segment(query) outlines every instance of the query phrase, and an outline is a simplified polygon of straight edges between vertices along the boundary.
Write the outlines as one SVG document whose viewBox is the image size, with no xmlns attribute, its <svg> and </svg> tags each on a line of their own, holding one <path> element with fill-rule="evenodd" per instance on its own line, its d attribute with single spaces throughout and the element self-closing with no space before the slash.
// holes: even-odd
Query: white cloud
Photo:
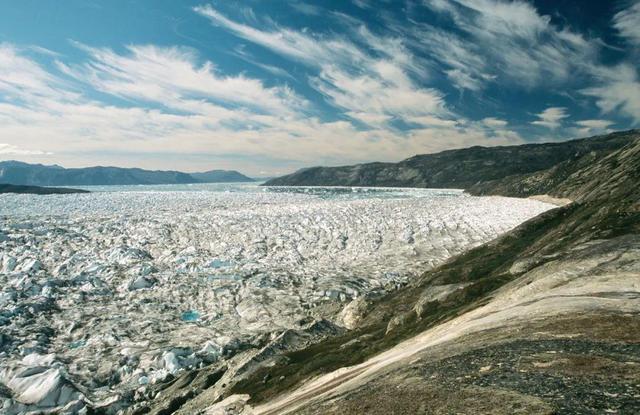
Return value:
<svg viewBox="0 0 640 415">
<path fill-rule="evenodd" d="M 369 1 L 370 0 L 353 0 L 353 3 L 357 6 L 363 9 L 367 9 L 372 7 Z"/>
<path fill-rule="evenodd" d="M 488 132 L 476 125 L 454 122 L 437 114 L 429 114 L 440 109 L 439 101 L 428 102 L 431 96 L 402 83 L 408 79 L 383 66 L 376 69 L 386 77 L 372 76 L 374 88 L 381 88 L 384 82 L 397 91 L 406 92 L 406 96 L 399 95 L 396 103 L 389 98 L 379 98 L 369 105 L 350 102 L 347 106 L 365 109 L 348 115 L 371 126 L 363 130 L 348 121 L 322 121 L 297 108 L 296 100 L 280 94 L 280 89 L 267 87 L 244 77 L 220 77 L 210 63 L 196 64 L 197 58 L 184 49 L 130 46 L 126 54 L 117 54 L 111 50 L 87 48 L 88 61 L 71 66 L 60 60 L 58 66 L 66 75 L 51 71 L 5 44 L 0 59 L 0 71 L 5 74 L 0 85 L 0 133 L 5 143 L 2 148 L 27 160 L 58 163 L 70 166 L 93 164 L 137 165 L 141 167 L 195 170 L 215 167 L 240 169 L 250 174 L 262 171 L 282 173 L 282 164 L 287 170 L 314 164 L 334 165 L 375 160 L 396 161 L 415 154 L 464 146 L 469 143 L 501 144 L 521 141 L 517 135 L 508 131 Z M 420 126 L 414 130 L 401 132 L 385 125 L 394 111 L 409 114 Z M 87 97 L 78 91 L 95 90 L 129 99 L 128 104 L 118 106 Z M 344 100 L 367 96 L 356 87 L 344 87 Z M 227 80 L 247 88 L 233 98 L 225 89 Z M 272 103 L 266 108 L 246 102 L 253 97 Z M 114 164 L 114 154 L 123 158 Z M 232 162 L 227 161 L 235 155 L 242 155 Z M 272 112 L 271 107 L 281 108 Z"/>
<path fill-rule="evenodd" d="M 596 134 L 603 134 L 612 131 L 608 128 L 614 124 L 612 121 L 597 119 L 590 119 L 588 120 L 581 120 L 576 122 L 574 127 L 570 128 L 569 130 L 573 135 L 578 136 L 586 136 Z"/>
<path fill-rule="evenodd" d="M 70 87 L 61 80 L 53 76 L 33 61 L 23 56 L 18 48 L 10 44 L 4 43 L 0 43 L 0 93 L 15 100 L 27 101 L 37 98 L 45 98 L 61 100 L 76 98 L 77 94 L 70 92 Z"/>
<path fill-rule="evenodd" d="M 195 7 L 194 11 L 209 19 L 212 24 L 225 28 L 243 38 L 272 50 L 278 53 L 304 62 L 310 65 L 316 65 L 320 62 L 335 61 L 348 61 L 361 55 L 360 58 L 364 58 L 358 49 L 349 43 L 336 39 L 315 38 L 294 30 L 278 28 L 272 31 L 260 30 L 253 27 L 236 22 L 226 17 L 209 5 Z"/>
<path fill-rule="evenodd" d="M 423 115 L 421 116 L 411 117 L 407 120 L 412 123 L 418 124 L 423 127 L 438 128 L 451 128 L 456 127 L 460 124 L 458 121 L 450 119 L 446 119 L 429 115 Z"/>
<path fill-rule="evenodd" d="M 494 82 L 502 87 L 507 83 L 514 88 L 550 88 L 559 93 L 578 90 L 584 95 L 595 99 L 595 104 L 603 114 L 617 114 L 628 117 L 636 124 L 640 124 L 640 81 L 637 64 L 628 61 L 612 67 L 602 65 L 599 54 L 603 42 L 597 38 L 588 38 L 569 29 L 555 26 L 549 17 L 540 14 L 532 2 L 520 0 L 423 0 L 425 4 L 437 13 L 451 18 L 457 30 L 446 31 L 424 24 L 413 35 L 415 42 L 422 42 L 426 51 L 444 67 L 444 73 L 457 88 L 475 91 L 483 90 L 488 82 Z M 613 25 L 630 45 L 640 46 L 640 1 L 630 1 L 627 8 L 614 15 Z M 553 108 L 543 114 L 532 124 L 554 129 L 559 128 L 566 113 L 561 109 Z"/>
<path fill-rule="evenodd" d="M 640 47 L 640 2 L 636 1 L 627 8 L 615 14 L 613 21 L 613 25 L 618 31 L 622 37 L 626 38 L 629 43 Z"/>
<path fill-rule="evenodd" d="M 319 7 L 312 4 L 304 3 L 295 1 L 295 2 L 290 3 L 290 6 L 299 12 L 306 15 L 313 16 L 318 16 L 323 13 L 323 9 Z"/>
<path fill-rule="evenodd" d="M 552 25 L 548 16 L 540 15 L 533 5 L 526 1 L 480 0 L 424 0 L 426 5 L 436 12 L 450 16 L 462 34 L 444 33 L 438 29 L 426 27 L 425 43 L 435 52 L 434 57 L 448 67 L 446 74 L 458 87 L 478 91 L 487 81 L 509 82 L 519 87 L 530 88 L 564 83 L 574 78 L 585 64 L 591 63 L 597 52 L 597 43 L 585 40 L 581 35 Z"/>
<path fill-rule="evenodd" d="M 49 153 L 39 150 L 34 150 L 22 148 L 11 144 L 4 143 L 0 143 L 0 156 L 10 156 L 14 155 L 23 156 L 48 155 L 53 153 Z"/>
<path fill-rule="evenodd" d="M 251 64 L 261 68 L 266 71 L 274 75 L 281 77 L 290 79 L 296 82 L 296 80 L 290 73 L 283 69 L 279 67 L 267 64 L 260 62 L 254 58 L 251 54 L 245 51 L 244 46 L 245 45 L 241 45 L 234 49 L 234 53 L 236 56 Z"/>
<path fill-rule="evenodd" d="M 125 55 L 116 54 L 111 49 L 99 49 L 81 46 L 91 57 L 90 61 L 78 67 L 61 66 L 68 74 L 78 79 L 89 83 L 97 90 L 122 97 L 158 102 L 182 110 L 193 111 L 204 99 L 219 104 L 235 104 L 269 113 L 288 113 L 292 107 L 303 108 L 307 104 L 287 87 L 266 88 L 261 81 L 243 76 L 226 76 L 218 74 L 213 63 L 207 61 L 198 66 L 196 53 L 188 49 L 172 47 L 164 48 L 148 45 L 127 47 L 129 54 Z M 211 109 L 212 105 L 201 105 L 204 110 Z M 224 112 L 220 108 L 216 108 L 216 113 Z"/>
<path fill-rule="evenodd" d="M 426 5 L 436 11 L 448 14 L 461 29 L 479 38 L 494 40 L 502 38 L 507 41 L 517 38 L 527 42 L 537 39 L 541 34 L 547 31 L 550 19 L 546 16 L 540 16 L 534 6 L 527 2 L 519 0 L 510 1 L 498 0 L 424 0 Z"/>
<path fill-rule="evenodd" d="M 466 42 L 455 35 L 429 26 L 420 30 L 416 30 L 413 34 L 415 37 L 414 45 L 421 49 L 431 57 L 438 60 L 447 68 L 444 71 L 451 82 L 459 88 L 477 91 L 483 89 L 485 82 L 494 78 L 487 73 L 489 69 L 485 59 L 477 52 L 473 50 L 473 46 L 470 42 Z"/>
<path fill-rule="evenodd" d="M 150 168 L 185 168 L 160 164 L 160 160 L 202 153 L 202 168 L 210 168 L 208 158 L 223 159 L 235 154 L 246 160 L 244 165 L 227 166 L 254 172 L 274 171 L 275 160 L 293 168 L 312 164 L 342 164 L 372 160 L 395 161 L 415 154 L 474 145 L 518 144 L 522 139 L 505 120 L 490 116 L 473 122 L 459 115 L 446 102 L 449 89 L 431 87 L 434 76 L 446 77 L 455 88 L 480 93 L 491 83 L 510 88 L 552 87 L 559 92 L 568 85 L 577 85 L 582 94 L 593 98 L 602 113 L 625 115 L 640 123 L 640 86 L 637 69 L 629 63 L 609 68 L 597 64 L 597 42 L 553 25 L 548 17 L 540 15 L 531 2 L 519 0 L 430 0 L 427 5 L 443 16 L 449 16 L 455 27 L 445 30 L 410 20 L 395 21 L 383 36 L 356 19 L 341 14 L 339 23 L 347 30 L 342 34 L 285 28 L 246 9 L 238 10 L 238 20 L 231 19 L 207 4 L 193 9 L 214 25 L 297 64 L 295 74 L 308 70 L 307 82 L 340 112 L 332 119 L 317 118 L 321 112 L 286 84 L 270 84 L 243 74 L 226 74 L 217 69 L 215 62 L 205 61 L 192 49 L 151 45 L 129 45 L 122 51 L 77 44 L 87 54 L 82 62 L 69 63 L 65 55 L 31 46 L 29 51 L 0 43 L 0 123 L 1 151 L 21 152 L 24 157 L 45 157 L 53 151 L 57 161 L 72 160 L 71 154 L 82 153 L 87 163 L 110 163 L 108 154 L 146 154 Z M 533 124 L 554 130 L 569 125 L 567 108 L 553 106 L 538 114 Z M 616 14 L 614 25 L 629 42 L 637 42 L 635 26 L 629 23 L 636 6 Z M 607 130 L 613 123 L 595 119 L 578 121 L 567 128 L 586 133 Z M 280 67 L 266 65 L 237 47 L 237 55 L 284 80 L 292 76 Z M 308 15 L 318 12 L 317 6 L 292 5 Z M 190 160 L 179 162 L 190 169 L 198 169 Z M 57 67 L 41 64 L 54 60 Z M 292 85 L 301 87 L 302 78 Z"/>
<path fill-rule="evenodd" d="M 640 124 L 640 81 L 636 67 L 629 64 L 622 64 L 616 67 L 608 68 L 602 67 L 594 68 L 594 73 L 600 85 L 583 89 L 582 94 L 596 98 L 596 104 L 604 114 L 619 113 L 632 119 L 635 124 Z"/>
<path fill-rule="evenodd" d="M 350 112 L 376 114 L 380 116 L 406 118 L 423 114 L 447 114 L 442 94 L 433 89 L 416 88 L 411 85 L 406 86 L 395 82 L 368 75 L 358 76 L 353 76 L 335 67 L 328 67 L 323 70 L 319 76 L 311 83 L 315 88 L 324 94 L 337 106 Z"/>
<path fill-rule="evenodd" d="M 507 121 L 491 117 L 487 117 L 482 120 L 482 121 L 486 126 L 494 128 L 496 127 L 500 127 L 501 128 L 507 126 L 508 122 Z"/>
<path fill-rule="evenodd" d="M 378 113 L 374 113 L 353 111 L 349 111 L 345 113 L 351 118 L 359 121 L 365 124 L 378 127 L 382 127 L 388 122 L 392 120 L 393 116 Z"/>
<path fill-rule="evenodd" d="M 345 110 L 345 114 L 374 128 L 387 121 L 429 114 L 447 114 L 443 94 L 434 89 L 419 87 L 413 76 L 426 76 L 415 62 L 415 58 L 398 38 L 376 36 L 362 25 L 352 28 L 355 37 L 369 48 L 377 52 L 379 56 L 374 56 L 353 41 L 337 37 L 330 37 L 278 27 L 268 30 L 261 30 L 229 19 L 207 4 L 193 9 L 210 20 L 213 24 L 223 27 L 240 37 L 267 48 L 274 52 L 318 69 L 318 75 L 311 78 L 310 85 L 320 92 L 335 106 Z"/>
<path fill-rule="evenodd" d="M 560 107 L 550 107 L 538 114 L 537 113 L 538 120 L 532 122 L 532 124 L 542 126 L 551 129 L 556 129 L 560 127 L 563 119 L 564 119 L 570 116 L 566 113 L 566 108 Z"/>
<path fill-rule="evenodd" d="M 605 129 L 614 124 L 612 121 L 606 120 L 594 119 L 590 119 L 592 120 L 585 120 L 577 121 L 576 123 L 578 126 L 587 128 L 600 130 Z"/>
</svg>

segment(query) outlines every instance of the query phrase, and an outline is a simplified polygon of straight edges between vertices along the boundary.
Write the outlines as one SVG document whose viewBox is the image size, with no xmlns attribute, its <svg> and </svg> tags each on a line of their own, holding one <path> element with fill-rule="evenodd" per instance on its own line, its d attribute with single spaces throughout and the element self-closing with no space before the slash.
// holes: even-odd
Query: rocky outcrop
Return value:
<svg viewBox="0 0 640 415">
<path fill-rule="evenodd" d="M 357 327 L 364 317 L 367 311 L 368 307 L 368 303 L 366 297 L 360 297 L 353 300 L 345 306 L 338 317 L 338 321 L 348 329 L 353 329 Z"/>
</svg>

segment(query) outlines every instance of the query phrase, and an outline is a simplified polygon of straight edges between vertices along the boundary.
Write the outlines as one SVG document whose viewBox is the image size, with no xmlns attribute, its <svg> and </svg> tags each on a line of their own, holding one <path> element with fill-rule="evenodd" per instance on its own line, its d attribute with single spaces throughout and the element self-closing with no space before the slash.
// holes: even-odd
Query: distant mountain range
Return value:
<svg viewBox="0 0 640 415">
<path fill-rule="evenodd" d="M 458 150 L 449 150 L 434 154 L 418 155 L 397 163 L 371 163 L 338 167 L 315 167 L 303 169 L 289 175 L 267 181 L 263 185 L 270 186 L 372 186 L 469 189 L 478 184 L 517 175 L 525 175 L 545 170 L 564 162 L 571 163 L 592 152 L 594 157 L 615 151 L 627 144 L 633 131 L 568 141 L 514 146 L 484 147 L 477 146 Z"/>
<path fill-rule="evenodd" d="M 55 165 L 30 164 L 17 161 L 2 161 L 0 165 L 0 183 L 4 183 L 16 185 L 43 186 L 74 186 L 97 185 L 183 184 L 196 183 L 235 182 L 250 182 L 254 180 L 236 171 L 215 170 L 199 173 L 186 173 L 175 171 L 153 171 L 136 168 L 102 167 L 72 168 L 65 168 Z"/>
</svg>

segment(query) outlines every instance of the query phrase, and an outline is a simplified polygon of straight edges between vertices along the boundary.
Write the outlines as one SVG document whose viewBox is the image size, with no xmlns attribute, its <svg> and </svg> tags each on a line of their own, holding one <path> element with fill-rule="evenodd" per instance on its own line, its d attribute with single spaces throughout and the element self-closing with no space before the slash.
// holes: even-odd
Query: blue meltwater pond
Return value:
<svg viewBox="0 0 640 415">
<path fill-rule="evenodd" d="M 194 322 L 199 320 L 200 316 L 199 312 L 198 312 L 194 310 L 188 310 L 190 311 L 183 312 L 181 316 L 181 320 L 188 322 Z"/>
</svg>

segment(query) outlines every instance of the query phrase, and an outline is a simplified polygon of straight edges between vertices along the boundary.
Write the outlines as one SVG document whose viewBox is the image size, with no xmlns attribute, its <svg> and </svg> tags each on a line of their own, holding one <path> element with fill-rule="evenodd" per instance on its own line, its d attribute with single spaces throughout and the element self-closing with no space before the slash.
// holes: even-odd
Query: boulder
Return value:
<svg viewBox="0 0 640 415">
<path fill-rule="evenodd" d="M 348 304 L 344 308 L 340 314 L 338 318 L 338 323 L 343 325 L 347 329 L 351 330 L 357 327 L 359 323 L 364 317 L 367 311 L 368 307 L 368 303 L 364 297 L 360 297 L 353 300 Z"/>
</svg>

